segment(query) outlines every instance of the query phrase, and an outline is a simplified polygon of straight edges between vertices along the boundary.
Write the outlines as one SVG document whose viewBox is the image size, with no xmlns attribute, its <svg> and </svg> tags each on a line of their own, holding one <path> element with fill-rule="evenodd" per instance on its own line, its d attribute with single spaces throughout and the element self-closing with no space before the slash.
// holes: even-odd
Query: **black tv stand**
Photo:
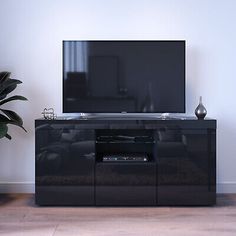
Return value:
<svg viewBox="0 0 236 236">
<path fill-rule="evenodd" d="M 62 118 L 54 120 L 47 120 L 39 119 L 35 121 L 36 133 L 36 189 L 35 200 L 38 205 L 85 205 L 108 206 L 130 206 L 183 205 L 213 205 L 216 201 L 216 121 L 209 119 L 205 120 L 187 119 L 158 119 L 151 117 L 139 119 L 105 118 L 81 119 L 72 119 Z M 103 157 L 115 157 L 108 161 Z M 142 158 L 146 157 L 145 162 Z"/>
</svg>

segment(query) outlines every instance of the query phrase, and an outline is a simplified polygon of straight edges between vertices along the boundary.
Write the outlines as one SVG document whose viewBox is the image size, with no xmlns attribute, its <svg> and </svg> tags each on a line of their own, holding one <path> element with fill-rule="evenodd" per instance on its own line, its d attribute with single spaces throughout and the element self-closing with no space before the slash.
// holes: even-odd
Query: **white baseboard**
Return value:
<svg viewBox="0 0 236 236">
<path fill-rule="evenodd" d="M 4 182 L 0 182 L 0 193 L 34 193 L 35 191 L 35 183 L 33 182 Z"/>
<path fill-rule="evenodd" d="M 218 183 L 217 186 L 217 193 L 236 193 L 236 182 L 220 182 L 222 183 Z"/>
<path fill-rule="evenodd" d="M 5 182 L 3 183 L 4 182 L 0 183 L 0 193 L 34 193 L 35 191 L 35 186 L 34 182 Z M 236 193 L 236 182 L 223 182 L 217 184 L 217 193 Z"/>
</svg>

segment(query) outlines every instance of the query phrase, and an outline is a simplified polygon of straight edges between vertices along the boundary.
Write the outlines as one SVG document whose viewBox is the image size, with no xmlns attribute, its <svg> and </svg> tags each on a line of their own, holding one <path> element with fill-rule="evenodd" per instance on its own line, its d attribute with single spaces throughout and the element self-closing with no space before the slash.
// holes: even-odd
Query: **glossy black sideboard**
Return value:
<svg viewBox="0 0 236 236">
<path fill-rule="evenodd" d="M 35 123 L 35 153 L 36 174 L 35 199 L 37 205 L 76 205 L 119 206 L 194 205 L 214 205 L 216 201 L 216 120 L 174 119 L 142 119 L 138 120 L 128 119 L 65 119 L 49 120 L 37 119 Z M 149 162 L 102 162 L 102 156 L 107 153 L 147 153 L 149 157 Z M 98 138 L 105 135 L 112 136 L 131 136 L 131 142 L 101 142 Z M 136 137 L 150 136 L 153 141 L 133 141 Z"/>
</svg>

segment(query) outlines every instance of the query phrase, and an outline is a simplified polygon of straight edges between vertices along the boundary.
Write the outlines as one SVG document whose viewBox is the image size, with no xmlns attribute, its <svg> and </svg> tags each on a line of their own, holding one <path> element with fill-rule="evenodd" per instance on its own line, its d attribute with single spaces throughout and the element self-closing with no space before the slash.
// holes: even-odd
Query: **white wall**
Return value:
<svg viewBox="0 0 236 236">
<path fill-rule="evenodd" d="M 218 131 L 217 164 L 218 168 L 217 179 L 219 185 L 218 192 L 236 192 L 236 143 L 236 104 L 235 100 L 236 88 L 236 32 L 234 22 L 236 22 L 236 0 L 103 0 L 10 0 L 0 0 L 0 71 L 7 70 L 12 72 L 12 77 L 23 81 L 23 85 L 18 88 L 17 93 L 27 96 L 30 102 L 16 102 L 8 105 L 8 107 L 16 110 L 24 119 L 27 134 L 17 127 L 11 127 L 10 132 L 14 138 L 11 142 L 6 139 L 0 139 L 0 191 L 33 191 L 34 175 L 34 119 L 40 117 L 44 107 L 54 107 L 57 113 L 61 114 L 62 108 L 62 40 L 69 39 L 187 39 L 187 113 L 192 114 L 198 102 L 199 95 L 203 95 L 203 100 L 210 117 L 217 118 L 218 122 Z"/>
</svg>

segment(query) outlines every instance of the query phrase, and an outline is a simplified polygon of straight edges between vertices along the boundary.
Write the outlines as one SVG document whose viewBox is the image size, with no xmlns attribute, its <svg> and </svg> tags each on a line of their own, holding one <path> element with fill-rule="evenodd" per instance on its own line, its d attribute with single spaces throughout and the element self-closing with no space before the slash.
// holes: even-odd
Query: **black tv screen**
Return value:
<svg viewBox="0 0 236 236">
<path fill-rule="evenodd" d="M 118 113 L 122 112 L 133 113 L 180 113 L 185 112 L 185 41 L 181 40 L 177 41 L 63 41 L 63 112 L 68 113 Z"/>
</svg>

